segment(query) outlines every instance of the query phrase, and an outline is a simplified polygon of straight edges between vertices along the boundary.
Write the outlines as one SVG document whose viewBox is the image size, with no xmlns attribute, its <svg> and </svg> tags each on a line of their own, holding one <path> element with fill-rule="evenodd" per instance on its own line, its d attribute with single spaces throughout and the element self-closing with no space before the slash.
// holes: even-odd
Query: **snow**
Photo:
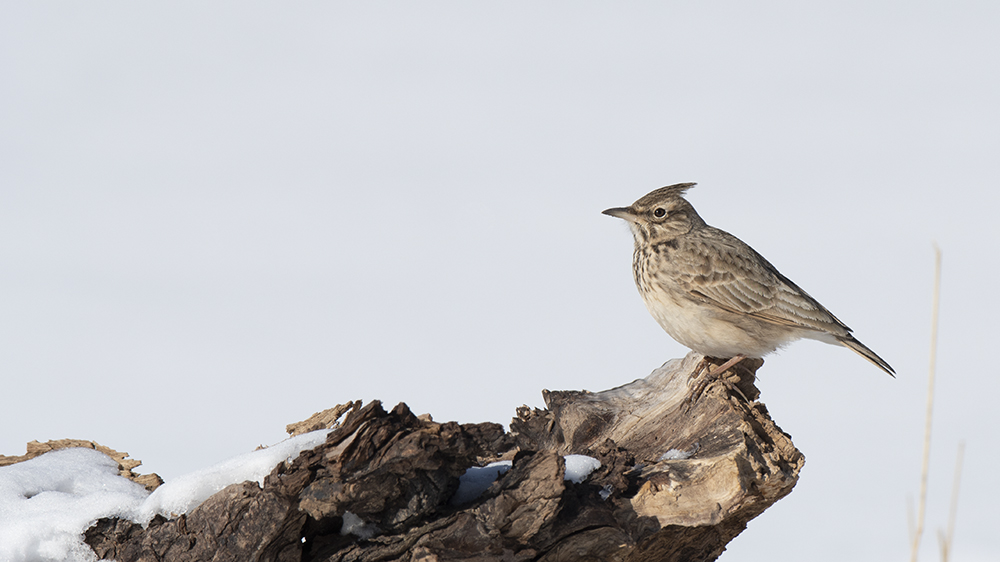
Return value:
<svg viewBox="0 0 1000 562">
<path fill-rule="evenodd" d="M 512 461 L 496 461 L 483 467 L 470 467 L 460 478 L 460 484 L 451 501 L 451 505 L 461 505 L 477 498 L 494 482 L 499 475 L 504 473 L 512 467 Z M 584 481 L 592 471 L 600 467 L 601 463 L 597 459 L 583 455 L 564 455 L 565 465 L 564 479 L 578 484 Z"/>
<path fill-rule="evenodd" d="M 27 461 L 0 468 L 0 560 L 13 562 L 28 561 L 96 561 L 94 553 L 82 541 L 82 532 L 99 518 L 113 516 L 132 518 L 148 493 L 142 486 L 118 475 L 117 463 L 103 453 L 90 449 L 66 449 L 51 452 Z"/>
<path fill-rule="evenodd" d="M 690 455 L 683 451 L 676 449 L 670 449 L 660 457 L 660 461 L 667 460 L 682 460 L 688 458 Z"/>
<path fill-rule="evenodd" d="M 157 513 L 166 515 L 187 513 L 215 492 L 231 484 L 251 480 L 260 484 L 276 465 L 324 442 L 329 431 L 322 430 L 294 437 L 268 448 L 244 454 L 167 482 L 150 494 L 140 485 L 118 475 L 117 463 L 99 451 L 79 448 L 53 451 L 27 461 L 0 468 L 0 559 L 4 562 L 95 562 L 96 558 L 92 550 L 83 543 L 83 532 L 100 518 L 114 516 L 145 524 Z"/>
<path fill-rule="evenodd" d="M 504 473 L 512 467 L 512 460 L 492 462 L 483 467 L 469 467 L 460 479 L 459 486 L 451 500 L 451 505 L 460 505 L 473 500 L 481 495 L 499 475 Z"/>
<path fill-rule="evenodd" d="M 141 507 L 136 521 L 145 525 L 157 514 L 168 518 L 189 512 L 213 494 L 232 484 L 247 481 L 256 481 L 259 485 L 263 485 L 263 480 L 278 464 L 292 459 L 304 450 L 311 449 L 323 443 L 329 431 L 321 430 L 293 437 L 270 447 L 237 456 L 217 464 L 179 477 L 161 486 L 148 497 Z"/>
<path fill-rule="evenodd" d="M 582 483 L 589 475 L 593 471 L 600 467 L 601 463 L 597 459 L 583 455 L 568 455 L 564 457 L 566 466 L 565 471 L 565 479 L 577 484 Z"/>
<path fill-rule="evenodd" d="M 349 511 L 345 511 L 341 528 L 340 533 L 342 535 L 354 534 L 360 538 L 366 540 L 375 535 L 377 531 L 375 527 L 367 524 L 357 515 Z"/>
<path fill-rule="evenodd" d="M 695 442 L 690 449 L 685 451 L 673 448 L 669 450 L 660 457 L 659 461 L 670 460 L 684 460 L 693 456 L 700 448 L 700 443 Z"/>
</svg>

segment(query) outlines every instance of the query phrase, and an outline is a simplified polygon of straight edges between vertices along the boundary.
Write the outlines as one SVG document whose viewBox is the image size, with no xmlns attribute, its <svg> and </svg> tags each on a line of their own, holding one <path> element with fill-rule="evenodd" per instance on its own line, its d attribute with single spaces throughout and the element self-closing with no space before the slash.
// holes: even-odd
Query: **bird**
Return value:
<svg viewBox="0 0 1000 562">
<path fill-rule="evenodd" d="M 730 233 L 708 225 L 683 196 L 696 183 L 679 183 L 657 189 L 638 199 L 631 206 L 606 209 L 603 214 L 626 220 L 634 237 L 633 276 L 640 294 L 650 314 L 674 340 L 706 357 L 728 360 L 709 374 L 715 376 L 746 358 L 760 358 L 796 340 L 807 338 L 851 349 L 893 377 L 896 373 L 888 363 L 852 335 L 852 330 L 815 299 L 781 273 L 757 251 Z"/>
</svg>

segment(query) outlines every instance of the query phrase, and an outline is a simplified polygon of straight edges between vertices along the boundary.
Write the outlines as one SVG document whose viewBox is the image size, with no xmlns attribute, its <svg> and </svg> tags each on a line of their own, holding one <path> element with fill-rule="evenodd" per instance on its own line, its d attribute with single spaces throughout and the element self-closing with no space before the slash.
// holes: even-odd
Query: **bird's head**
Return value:
<svg viewBox="0 0 1000 562">
<path fill-rule="evenodd" d="M 681 183 L 660 188 L 647 194 L 628 207 L 606 209 L 603 214 L 623 219 L 627 221 L 638 244 L 647 244 L 670 240 L 687 233 L 696 227 L 705 225 L 705 223 L 690 204 L 683 198 L 683 194 L 696 183 Z"/>
</svg>

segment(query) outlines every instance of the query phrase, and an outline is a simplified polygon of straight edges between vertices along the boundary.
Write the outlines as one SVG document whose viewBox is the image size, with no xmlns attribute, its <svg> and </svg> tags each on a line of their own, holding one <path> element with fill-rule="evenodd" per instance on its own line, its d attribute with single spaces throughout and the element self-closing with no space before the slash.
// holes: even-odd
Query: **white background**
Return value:
<svg viewBox="0 0 1000 562">
<path fill-rule="evenodd" d="M 997 446 L 997 267 L 1000 163 L 1000 5 L 993 2 L 884 2 L 594 3 L 590 2 L 128 3 L 2 2 L 0 21 L 0 454 L 22 454 L 29 439 L 83 438 L 127 451 L 167 479 L 283 438 L 284 425 L 349 399 L 403 402 L 440 420 L 508 422 L 518 405 L 541 406 L 540 389 L 603 389 L 623 384 L 684 353 L 648 316 L 630 278 L 632 239 L 623 222 L 600 214 L 666 184 L 697 181 L 688 197 L 707 221 L 742 238 L 834 312 L 899 372 L 895 381 L 846 349 L 805 341 L 769 358 L 759 374 L 763 402 L 808 459 L 795 491 L 757 519 L 730 546 L 722 560 L 902 560 L 908 556 L 907 503 L 918 489 L 930 323 L 934 241 L 944 250 L 937 401 L 925 559 L 937 559 L 935 532 L 945 524 L 956 446 L 967 441 L 953 560 L 996 560 Z"/>
</svg>

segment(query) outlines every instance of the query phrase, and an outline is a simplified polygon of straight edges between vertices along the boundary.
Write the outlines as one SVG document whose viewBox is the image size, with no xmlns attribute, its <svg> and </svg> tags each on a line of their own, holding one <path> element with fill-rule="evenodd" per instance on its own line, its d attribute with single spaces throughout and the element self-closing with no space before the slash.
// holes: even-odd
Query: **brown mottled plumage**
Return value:
<svg viewBox="0 0 1000 562">
<path fill-rule="evenodd" d="M 782 274 L 762 256 L 733 235 L 707 224 L 682 196 L 695 183 L 682 183 L 654 190 L 628 207 L 607 209 L 603 213 L 628 221 L 635 239 L 633 274 L 640 293 L 650 313 L 671 337 L 695 351 L 711 357 L 761 357 L 799 338 L 809 338 L 850 348 L 891 375 L 895 372 L 885 361 L 855 338 L 848 327 L 817 301 Z"/>
</svg>

